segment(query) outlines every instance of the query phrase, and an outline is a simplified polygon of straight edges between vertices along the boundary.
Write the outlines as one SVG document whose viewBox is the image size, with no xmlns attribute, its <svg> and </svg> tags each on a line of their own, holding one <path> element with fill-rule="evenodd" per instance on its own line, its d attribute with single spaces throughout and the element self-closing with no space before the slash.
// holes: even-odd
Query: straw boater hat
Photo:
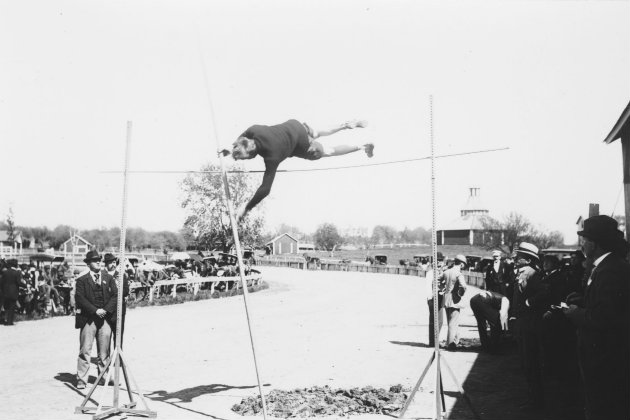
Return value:
<svg viewBox="0 0 630 420">
<path fill-rule="evenodd" d="M 540 258 L 538 254 L 539 253 L 539 249 L 535 245 L 525 242 L 521 242 L 515 251 L 517 254 L 521 254 L 533 257 L 538 260 L 540 260 Z"/>
<path fill-rule="evenodd" d="M 113 261 L 115 261 L 118 259 L 114 255 L 110 253 L 106 253 L 104 256 L 103 260 L 105 264 L 107 264 Z"/>
<path fill-rule="evenodd" d="M 101 256 L 99 255 L 98 251 L 89 251 L 86 255 L 84 262 L 87 264 L 94 261 L 99 261 L 101 260 Z"/>
<path fill-rule="evenodd" d="M 455 256 L 454 261 L 456 262 L 460 262 L 466 265 L 468 264 L 466 257 L 463 255 L 459 254 Z"/>
</svg>

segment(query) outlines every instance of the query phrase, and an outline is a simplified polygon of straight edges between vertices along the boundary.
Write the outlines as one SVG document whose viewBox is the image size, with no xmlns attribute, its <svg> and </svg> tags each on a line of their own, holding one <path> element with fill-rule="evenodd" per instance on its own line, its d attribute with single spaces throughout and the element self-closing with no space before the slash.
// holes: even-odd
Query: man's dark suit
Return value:
<svg viewBox="0 0 630 420">
<path fill-rule="evenodd" d="M 528 402 L 534 405 L 543 404 L 542 360 L 541 347 L 541 327 L 543 314 L 549 308 L 550 302 L 547 284 L 543 280 L 539 270 L 533 266 L 523 266 L 518 269 L 517 276 L 517 281 L 514 287 L 514 309 L 513 313 L 516 317 L 515 332 L 519 340 L 519 349 L 528 384 Z"/>
<path fill-rule="evenodd" d="M 75 299 L 77 310 L 75 321 L 75 328 L 80 329 L 89 322 L 97 322 L 97 326 L 104 321 L 96 313 L 97 308 L 94 304 L 95 298 L 95 288 L 98 287 L 93 281 L 89 272 L 76 280 L 76 286 Z M 114 280 L 111 275 L 101 276 L 101 286 L 105 303 L 102 309 L 106 310 L 108 314 L 104 319 L 115 324 L 116 320 L 117 292 L 117 288 Z"/>
<path fill-rule="evenodd" d="M 585 307 L 571 314 L 570 318 L 578 326 L 578 348 L 581 372 L 584 378 L 587 419 L 630 419 L 630 403 L 628 398 L 630 388 L 630 264 L 612 253 L 603 259 L 592 272 L 590 285 L 585 286 Z"/>
<path fill-rule="evenodd" d="M 3 298 L 4 307 L 6 313 L 6 317 L 5 321 L 6 325 L 12 325 L 14 322 L 14 315 L 15 305 L 18 299 L 19 291 L 19 286 L 21 282 L 21 272 L 13 268 L 9 268 L 0 275 L 0 283 L 1 287 L 0 294 Z"/>
<path fill-rule="evenodd" d="M 504 296 L 508 296 L 507 285 L 510 279 L 506 269 L 506 264 L 501 261 L 497 270 L 494 269 L 494 261 L 487 269 L 485 275 L 485 279 L 486 289 L 493 292 L 498 293 Z"/>
<path fill-rule="evenodd" d="M 117 302 L 117 288 L 114 280 L 110 275 L 101 273 L 93 274 L 90 271 L 76 280 L 76 291 L 75 295 L 76 309 L 75 327 L 80 329 L 80 349 L 77 361 L 77 386 L 81 385 L 85 386 L 87 382 L 91 359 L 92 344 L 96 339 L 97 345 L 98 360 L 97 364 L 99 371 L 104 370 L 108 363 L 111 338 L 111 322 L 115 323 Z M 98 308 L 106 311 L 105 316 L 101 318 L 97 313 Z M 99 284 L 95 283 L 93 276 L 99 276 Z"/>
</svg>

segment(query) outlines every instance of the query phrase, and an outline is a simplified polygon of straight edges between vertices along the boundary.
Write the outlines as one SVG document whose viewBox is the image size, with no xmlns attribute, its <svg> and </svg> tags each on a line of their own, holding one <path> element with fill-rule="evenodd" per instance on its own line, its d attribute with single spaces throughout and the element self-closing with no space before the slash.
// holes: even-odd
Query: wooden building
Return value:
<svg viewBox="0 0 630 420">
<path fill-rule="evenodd" d="M 482 245 L 490 241 L 490 236 L 503 235 L 502 231 L 490 230 L 485 227 L 483 222 L 484 218 L 489 216 L 489 211 L 480 199 L 480 188 L 476 187 L 469 188 L 470 194 L 466 203 L 460 211 L 460 217 L 448 223 L 437 230 L 437 245 Z"/>
<path fill-rule="evenodd" d="M 625 226 L 626 240 L 630 242 L 630 230 L 628 227 L 628 223 L 630 223 L 630 101 L 609 134 L 604 140 L 605 144 L 610 144 L 620 139 L 621 144 L 623 177 L 625 204 Z"/>
<path fill-rule="evenodd" d="M 70 254 L 80 255 L 84 255 L 92 248 L 92 244 L 77 234 L 74 234 L 60 246 L 59 251 L 66 256 Z"/>
<path fill-rule="evenodd" d="M 278 236 L 267 243 L 265 245 L 270 248 L 272 255 L 287 254 L 299 254 L 299 245 L 298 240 L 294 238 L 287 233 L 283 234 Z"/>
<path fill-rule="evenodd" d="M 20 231 L 15 231 L 12 239 L 10 239 L 9 231 L 5 230 L 0 230 L 0 257 L 4 257 L 13 256 L 18 254 L 22 254 L 22 241 L 23 243 L 22 234 Z"/>
</svg>

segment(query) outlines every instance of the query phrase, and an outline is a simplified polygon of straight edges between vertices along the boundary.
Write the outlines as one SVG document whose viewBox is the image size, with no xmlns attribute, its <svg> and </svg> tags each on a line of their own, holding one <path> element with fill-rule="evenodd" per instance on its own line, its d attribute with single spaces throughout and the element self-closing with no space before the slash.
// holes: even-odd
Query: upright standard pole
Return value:
<svg viewBox="0 0 630 420">
<path fill-rule="evenodd" d="M 126 239 L 127 208 L 128 190 L 128 172 L 132 126 L 132 121 L 127 121 L 126 144 L 125 155 L 123 188 L 122 211 L 120 233 L 118 275 L 116 280 L 117 290 L 117 309 L 115 346 L 116 354 L 118 356 L 121 347 L 122 337 L 122 310 L 124 290 L 124 278 L 126 251 L 125 247 Z M 114 391 L 114 406 L 117 408 L 119 399 L 120 357 L 116 357 L 115 360 Z"/>
<path fill-rule="evenodd" d="M 432 258 L 433 280 L 432 290 L 433 300 L 434 340 L 434 349 L 436 366 L 435 393 L 435 419 L 441 420 L 442 416 L 441 403 L 442 392 L 441 387 L 440 351 L 439 344 L 439 321 L 438 282 L 437 259 L 436 213 L 435 186 L 435 165 L 433 119 L 433 96 L 429 95 L 430 119 L 430 131 L 431 153 L 431 189 L 432 211 Z"/>
<path fill-rule="evenodd" d="M 470 400 L 457 380 L 453 372 L 448 365 L 447 360 L 442 358 L 439 346 L 439 318 L 438 285 L 437 248 L 436 225 L 436 214 L 434 150 L 433 113 L 433 96 L 429 95 L 430 119 L 431 163 L 431 184 L 432 218 L 432 266 L 433 274 L 432 285 L 433 307 L 429 310 L 433 310 L 434 344 L 434 350 L 421 375 L 400 412 L 399 418 L 404 418 L 405 414 L 434 360 L 436 364 L 435 395 L 435 412 L 434 419 L 441 420 L 446 410 L 443 388 L 441 370 L 441 366 L 442 362 L 446 366 L 453 381 L 456 385 L 459 392 L 468 404 L 475 419 L 480 418 Z"/>
<path fill-rule="evenodd" d="M 228 180 L 227 173 L 224 163 L 222 150 L 215 119 L 214 110 L 210 89 L 210 85 L 207 76 L 205 63 L 200 47 L 199 52 L 206 91 L 208 103 L 210 108 L 214 135 L 219 156 L 226 203 L 227 205 L 232 233 L 236 251 L 239 267 L 239 274 L 242 287 L 245 310 L 256 376 L 261 400 L 263 416 L 264 420 L 267 420 L 267 410 L 265 398 L 256 355 L 255 343 L 248 306 L 248 289 L 247 282 L 245 278 L 245 271 L 237 228 L 237 222 L 234 216 L 234 212 Z"/>
<path fill-rule="evenodd" d="M 96 412 L 92 416 L 92 420 L 98 420 L 122 413 L 135 414 L 151 418 L 157 417 L 157 413 L 150 410 L 142 393 L 137 385 L 129 367 L 124 361 L 121 347 L 122 339 L 122 309 L 124 290 L 124 283 L 123 279 L 125 254 L 127 207 L 128 171 L 132 125 L 131 121 L 127 121 L 126 143 L 123 190 L 122 211 L 119 256 L 118 276 L 116 282 L 118 291 L 117 296 L 117 310 L 115 348 L 107 364 L 99 375 L 80 406 L 75 409 L 75 414 L 82 414 L 92 409 L 85 406 L 102 379 L 105 378 L 105 385 L 108 385 L 112 372 L 111 366 L 114 365 L 114 393 L 112 406 L 103 410 L 102 400 L 96 408 Z M 122 368 L 130 403 L 122 406 L 119 401 L 120 381 L 120 370 Z M 132 393 L 134 388 L 145 409 L 137 409 Z"/>
</svg>

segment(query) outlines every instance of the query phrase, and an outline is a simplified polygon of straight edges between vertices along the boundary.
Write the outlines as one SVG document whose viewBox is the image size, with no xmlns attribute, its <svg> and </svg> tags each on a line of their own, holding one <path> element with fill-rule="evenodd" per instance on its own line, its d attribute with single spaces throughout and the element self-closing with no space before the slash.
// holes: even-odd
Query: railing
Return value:
<svg viewBox="0 0 630 420">
<path fill-rule="evenodd" d="M 149 288 L 149 302 L 153 301 L 154 296 L 159 297 L 161 288 L 164 287 L 172 287 L 170 293 L 172 297 L 176 297 L 177 287 L 183 285 L 196 296 L 202 284 L 210 284 L 210 294 L 214 293 L 216 285 L 222 282 L 235 282 L 234 286 L 237 290 L 241 288 L 240 276 L 226 277 L 211 276 L 209 277 L 195 277 L 182 279 L 166 280 L 159 280 L 148 286 L 140 282 L 130 282 L 130 291 L 136 289 Z M 248 287 L 258 285 L 262 282 L 262 274 L 244 276 L 244 280 Z"/>
<path fill-rule="evenodd" d="M 265 266 L 286 267 L 307 270 L 338 271 L 359 272 L 388 274 L 405 275 L 425 277 L 426 271 L 419 267 L 414 267 L 401 265 L 397 266 L 391 265 L 371 265 L 358 263 L 352 263 L 330 262 L 325 261 L 319 262 L 311 262 L 292 260 L 282 260 L 266 258 L 260 258 L 257 262 L 258 265 Z M 485 288 L 484 274 L 478 272 L 464 271 L 461 273 L 465 276 L 467 284 L 482 288 Z"/>
</svg>

